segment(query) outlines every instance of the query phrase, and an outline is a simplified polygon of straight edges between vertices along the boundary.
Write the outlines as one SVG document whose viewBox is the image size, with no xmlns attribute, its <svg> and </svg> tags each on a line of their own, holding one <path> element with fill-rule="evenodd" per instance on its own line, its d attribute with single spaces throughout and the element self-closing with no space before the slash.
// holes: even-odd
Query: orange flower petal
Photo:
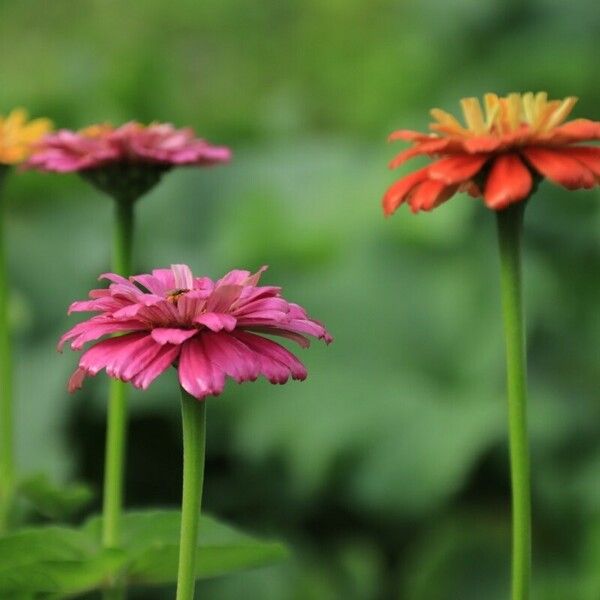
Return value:
<svg viewBox="0 0 600 600">
<path fill-rule="evenodd" d="M 587 167 L 598 178 L 600 178 L 600 147 L 582 147 L 573 146 L 563 149 L 562 152 L 577 160 Z"/>
<path fill-rule="evenodd" d="M 543 176 L 556 183 L 570 190 L 584 188 L 588 189 L 594 186 L 595 180 L 594 174 L 584 165 L 574 158 L 570 157 L 568 153 L 564 152 L 559 149 L 553 149 L 538 147 L 523 148 L 523 153 L 532 166 Z"/>
<path fill-rule="evenodd" d="M 502 138 L 495 136 L 483 135 L 465 139 L 462 143 L 463 148 L 470 153 L 491 152 L 497 149 L 502 143 Z"/>
<path fill-rule="evenodd" d="M 394 183 L 387 191 L 382 201 L 383 210 L 386 216 L 393 214 L 398 207 L 404 202 L 407 196 L 413 189 L 417 185 L 425 180 L 427 176 L 427 168 L 423 168 L 408 175 Z"/>
<path fill-rule="evenodd" d="M 438 206 L 449 198 L 456 192 L 457 186 L 446 186 L 442 181 L 426 180 L 415 188 L 409 195 L 408 201 L 410 205 L 412 212 L 415 213 L 421 210 L 429 211 Z"/>
<path fill-rule="evenodd" d="M 600 123 L 586 119 L 575 119 L 557 127 L 553 130 L 548 138 L 550 142 L 558 144 L 566 144 L 583 141 L 600 140 Z"/>
<path fill-rule="evenodd" d="M 485 184 L 484 193 L 485 202 L 488 207 L 495 210 L 500 210 L 512 203 L 525 199 L 530 193 L 532 186 L 532 177 L 530 171 L 523 163 L 517 154 L 504 154 L 495 159 Z"/>
<path fill-rule="evenodd" d="M 439 160 L 428 167 L 427 171 L 430 178 L 448 184 L 455 184 L 463 182 L 470 179 L 479 171 L 489 157 L 482 155 L 455 155 Z"/>
<path fill-rule="evenodd" d="M 437 136 L 411 130 L 398 130 L 391 133 L 388 137 L 388 141 L 395 141 L 399 140 L 412 141 L 423 141 L 431 139 L 437 139 Z"/>
<path fill-rule="evenodd" d="M 450 140 L 448 138 L 444 139 L 435 139 L 419 143 L 415 146 L 400 153 L 389 163 L 389 167 L 392 169 L 396 168 L 408 160 L 416 156 L 426 154 L 431 154 L 442 151 L 450 144 Z"/>
</svg>

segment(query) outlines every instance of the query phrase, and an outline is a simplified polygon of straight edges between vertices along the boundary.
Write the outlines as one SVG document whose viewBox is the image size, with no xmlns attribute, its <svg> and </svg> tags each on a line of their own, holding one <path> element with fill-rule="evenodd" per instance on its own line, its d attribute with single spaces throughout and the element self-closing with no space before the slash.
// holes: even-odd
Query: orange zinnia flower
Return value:
<svg viewBox="0 0 600 600">
<path fill-rule="evenodd" d="M 425 155 L 440 159 L 404 177 L 390 187 L 382 200 L 385 215 L 391 215 L 402 203 L 407 202 L 413 212 L 432 209 L 446 201 L 458 191 L 465 191 L 475 198 L 482 196 L 488 207 L 497 211 L 529 197 L 539 179 L 545 178 L 568 189 L 590 188 L 600 182 L 600 147 L 575 145 L 580 142 L 600 139 L 600 123 L 585 119 L 565 121 L 577 100 L 573 96 L 561 101 L 548 101 L 546 92 L 518 94 L 514 93 L 502 98 L 494 94 L 485 94 L 485 114 L 477 98 L 466 98 L 461 101 L 466 127 L 451 115 L 439 109 L 432 109 L 431 114 L 436 121 L 429 126 L 435 133 L 428 134 L 407 130 L 399 130 L 390 135 L 389 140 L 406 140 L 412 142 L 412 147 L 398 154 L 390 163 L 390 168 L 395 168 L 414 156 Z"/>
<path fill-rule="evenodd" d="M 20 163 L 30 156 L 34 144 L 37 142 L 47 133 L 52 129 L 52 123 L 47 119 L 43 118 L 27 121 L 28 117 L 27 112 L 23 109 L 15 109 L 6 117 L 0 116 L 0 164 L 11 165 Z"/>
</svg>

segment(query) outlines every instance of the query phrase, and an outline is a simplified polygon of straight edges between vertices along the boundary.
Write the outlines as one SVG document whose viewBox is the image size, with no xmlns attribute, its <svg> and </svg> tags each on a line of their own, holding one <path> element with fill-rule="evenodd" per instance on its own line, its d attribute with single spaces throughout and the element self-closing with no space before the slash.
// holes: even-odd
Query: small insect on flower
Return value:
<svg viewBox="0 0 600 600">
<path fill-rule="evenodd" d="M 0 164 L 7 165 L 11 165 L 20 163 L 28 158 L 33 149 L 34 145 L 46 134 L 51 130 L 52 124 L 50 120 L 44 118 L 40 118 L 28 121 L 28 116 L 26 110 L 18 108 L 12 111 L 8 116 L 4 117 L 0 116 Z"/>
<path fill-rule="evenodd" d="M 308 317 L 303 308 L 284 299 L 279 287 L 257 285 L 266 266 L 254 274 L 241 270 L 233 270 L 216 282 L 206 277 L 194 277 L 187 265 L 174 265 L 169 269 L 161 269 L 127 279 L 115 274 L 106 274 L 100 277 L 111 282 L 108 288 L 91 290 L 89 300 L 72 303 L 69 312 L 93 311 L 99 314 L 77 325 L 63 335 L 59 343 L 59 351 L 68 340 L 73 350 L 80 350 L 88 341 L 96 342 L 80 358 L 79 365 L 69 381 L 69 392 L 80 388 L 86 376 L 93 376 L 104 368 L 109 376 L 127 382 L 138 388 L 145 389 L 172 364 L 176 366 L 181 386 L 196 399 L 221 394 L 228 376 L 238 382 L 253 381 L 261 374 L 272 383 L 285 383 L 289 378 L 303 380 L 307 375 L 306 369 L 294 355 L 281 345 L 263 336 L 270 335 L 291 339 L 306 348 L 309 344 L 308 335 L 330 343 L 333 339 L 321 323 Z M 103 336 L 117 333 L 122 334 L 98 341 Z"/>
<path fill-rule="evenodd" d="M 383 199 L 384 214 L 391 215 L 402 203 L 408 203 L 413 212 L 432 210 L 461 190 L 476 198 L 482 197 L 489 208 L 499 210 L 529 197 L 538 181 L 545 178 L 570 190 L 592 187 L 600 182 L 600 147 L 575 145 L 581 142 L 600 139 L 600 123 L 585 119 L 577 119 L 564 123 L 578 99 L 571 97 L 561 100 L 548 101 L 546 92 L 520 94 L 514 93 L 502 98 L 494 94 L 486 94 L 484 100 L 485 112 L 477 98 L 466 98 L 461 101 L 465 122 L 465 127 L 453 116 L 439 109 L 432 109 L 431 114 L 436 121 L 429 126 L 435 133 L 427 134 L 409 130 L 399 130 L 390 135 L 389 140 L 404 140 L 412 143 L 412 147 L 398 154 L 390 163 L 390 168 L 396 168 L 409 159 L 422 154 L 439 159 L 425 167 L 407 175 L 393 184 L 387 191 Z"/>
<path fill-rule="evenodd" d="M 93 125 L 76 132 L 63 129 L 43 138 L 26 164 L 27 168 L 60 173 L 77 172 L 102 190 L 114 196 L 127 196 L 136 199 L 155 185 L 165 171 L 178 166 L 207 166 L 229 162 L 232 152 L 226 147 L 213 145 L 202 139 L 196 138 L 193 130 L 189 128 L 179 129 L 168 123 L 153 123 L 147 126 L 137 122 L 130 122 L 118 127 L 107 124 Z"/>
</svg>

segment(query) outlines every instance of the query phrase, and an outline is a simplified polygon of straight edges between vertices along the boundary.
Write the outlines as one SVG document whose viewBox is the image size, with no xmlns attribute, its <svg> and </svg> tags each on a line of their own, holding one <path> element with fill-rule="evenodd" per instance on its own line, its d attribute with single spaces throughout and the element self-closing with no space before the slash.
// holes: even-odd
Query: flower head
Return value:
<svg viewBox="0 0 600 600">
<path fill-rule="evenodd" d="M 466 98 L 461 101 L 465 122 L 464 126 L 453 116 L 439 109 L 432 109 L 431 114 L 436 121 L 429 126 L 435 133 L 428 134 L 407 130 L 400 130 L 390 134 L 390 140 L 404 140 L 412 143 L 412 147 L 398 154 L 390 163 L 390 168 L 396 168 L 412 157 L 424 155 L 438 159 L 427 166 L 411 173 L 393 184 L 382 199 L 385 215 L 390 215 L 403 203 L 408 203 L 413 212 L 433 209 L 450 198 L 458 191 L 465 191 L 474 197 L 482 197 L 489 208 L 499 210 L 529 197 L 538 181 L 545 178 L 568 189 L 590 188 L 600 182 L 600 147 L 576 145 L 585 141 L 600 140 L 600 123 L 582 118 L 565 122 L 577 100 L 574 96 L 561 100 L 548 101 L 546 92 L 519 94 L 514 93 L 502 98 L 494 94 L 485 94 L 483 111 L 478 98 Z"/>
<path fill-rule="evenodd" d="M 111 282 L 108 289 L 91 290 L 89 300 L 72 303 L 69 312 L 93 311 L 100 314 L 78 324 L 61 337 L 59 349 L 69 340 L 73 350 L 80 350 L 88 341 L 96 342 L 80 357 L 79 366 L 71 377 L 68 386 L 71 392 L 80 388 L 86 376 L 93 376 L 104 368 L 109 376 L 128 382 L 138 388 L 145 389 L 171 365 L 176 365 L 180 383 L 187 392 L 199 399 L 222 393 L 227 375 L 238 382 L 252 381 L 262 374 L 272 383 L 285 383 L 290 377 L 301 380 L 306 378 L 307 372 L 301 362 L 286 348 L 263 335 L 272 335 L 287 338 L 307 348 L 311 336 L 331 342 L 332 338 L 321 323 L 309 318 L 303 308 L 282 298 L 278 287 L 258 285 L 263 269 L 254 274 L 240 270 L 232 271 L 216 282 L 206 277 L 194 277 L 187 265 L 174 265 L 169 269 L 160 269 L 126 279 L 113 273 L 101 276 Z M 121 335 L 97 341 L 103 336 L 116 333 Z"/>
<path fill-rule="evenodd" d="M 51 130 L 52 124 L 50 120 L 44 118 L 40 118 L 29 121 L 27 113 L 24 109 L 15 109 L 6 117 L 0 116 L 0 164 L 9 165 L 17 164 L 25 160 L 30 154 L 36 142 L 43 136 Z"/>
<path fill-rule="evenodd" d="M 212 145 L 204 140 L 196 138 L 192 128 L 177 129 L 171 124 L 154 123 L 146 126 L 136 122 L 130 122 L 116 128 L 108 124 L 94 125 L 76 132 L 63 129 L 44 137 L 27 163 L 27 167 L 47 172 L 78 172 L 98 187 L 112 195 L 138 197 L 156 184 L 164 172 L 175 166 L 207 166 L 230 161 L 231 151 L 225 147 Z"/>
</svg>

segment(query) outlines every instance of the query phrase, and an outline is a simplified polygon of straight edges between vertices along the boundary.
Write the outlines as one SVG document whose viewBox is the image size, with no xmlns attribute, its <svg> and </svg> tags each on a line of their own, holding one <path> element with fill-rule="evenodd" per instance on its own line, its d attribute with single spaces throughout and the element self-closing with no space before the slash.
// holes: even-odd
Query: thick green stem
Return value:
<svg viewBox="0 0 600 600">
<path fill-rule="evenodd" d="M 14 444 L 13 388 L 12 371 L 12 354 L 9 315 L 9 289 L 7 267 L 4 219 L 4 208 L 2 189 L 3 181 L 9 168 L 0 164 L 0 437 L 0 533 L 8 527 L 11 506 L 15 483 Z"/>
<path fill-rule="evenodd" d="M 498 236 L 501 264 L 501 290 L 506 342 L 507 380 L 510 460 L 512 491 L 512 600 L 528 600 L 530 592 L 531 566 L 531 512 L 530 465 L 527 423 L 527 377 L 524 320 L 522 301 L 521 266 L 521 239 L 525 203 L 521 202 L 497 213 Z"/>
<path fill-rule="evenodd" d="M 206 401 L 198 401 L 182 389 L 183 461 L 183 484 L 179 563 L 176 600 L 192 600 L 194 596 L 195 582 L 195 569 L 198 529 L 201 507 L 205 457 L 206 423 Z"/>
<path fill-rule="evenodd" d="M 105 456 L 102 542 L 106 548 L 117 548 L 120 543 L 120 524 L 123 502 L 123 490 L 127 419 L 127 387 L 123 382 L 111 379 L 109 396 Z M 114 272 L 128 277 L 131 273 L 134 201 L 118 200 L 114 203 L 116 207 L 112 267 Z"/>
</svg>

